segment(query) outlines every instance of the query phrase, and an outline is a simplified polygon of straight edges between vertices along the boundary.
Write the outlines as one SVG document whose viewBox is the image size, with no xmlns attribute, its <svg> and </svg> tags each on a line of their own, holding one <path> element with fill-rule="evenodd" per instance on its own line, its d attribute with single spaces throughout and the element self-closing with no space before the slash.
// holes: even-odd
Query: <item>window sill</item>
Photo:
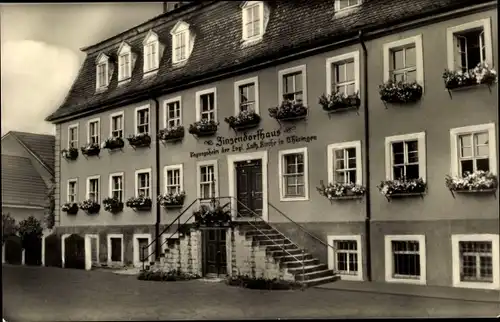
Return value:
<svg viewBox="0 0 500 322">
<path fill-rule="evenodd" d="M 476 289 L 495 290 L 500 288 L 500 285 L 496 284 L 492 282 L 459 282 L 453 284 L 453 287 L 461 288 Z"/>
<path fill-rule="evenodd" d="M 497 83 L 495 81 L 495 83 L 491 85 L 485 84 L 477 84 L 471 85 L 461 86 L 450 88 L 446 88 L 445 91 L 450 91 L 455 92 L 471 90 L 471 89 L 478 88 L 490 87 L 495 84 Z"/>
<path fill-rule="evenodd" d="M 347 15 L 352 14 L 357 11 L 360 10 L 361 6 L 361 4 L 360 4 L 353 6 L 342 9 L 335 11 L 334 15 L 334 19 L 337 18 L 342 17 Z"/>
<path fill-rule="evenodd" d="M 309 198 L 307 197 L 282 197 L 281 196 L 280 201 L 285 202 L 304 201 L 309 201 Z"/>
<path fill-rule="evenodd" d="M 246 39 L 241 39 L 241 45 L 242 47 L 246 47 L 249 46 L 254 45 L 262 41 L 263 39 L 263 35 L 261 35 L 259 36 Z"/>
<path fill-rule="evenodd" d="M 118 86 L 122 86 L 126 84 L 130 83 L 131 79 L 130 76 L 129 78 L 123 79 L 118 81 Z"/>
<path fill-rule="evenodd" d="M 105 92 L 107 89 L 108 91 L 108 86 L 104 86 L 96 88 L 96 94 L 99 94 Z"/>
<path fill-rule="evenodd" d="M 157 74 L 159 69 L 157 68 L 152 70 L 146 71 L 144 71 L 143 78 L 151 77 L 156 75 Z"/>
<path fill-rule="evenodd" d="M 363 281 L 363 280 L 362 276 L 358 274 L 359 275 L 348 275 L 346 274 L 338 273 L 339 277 L 340 275 L 341 280 L 352 281 Z"/>
<path fill-rule="evenodd" d="M 411 279 L 399 278 L 389 277 L 391 278 L 386 278 L 386 282 L 393 283 L 407 284 L 418 285 L 426 285 L 426 281 L 422 279 Z"/>
</svg>

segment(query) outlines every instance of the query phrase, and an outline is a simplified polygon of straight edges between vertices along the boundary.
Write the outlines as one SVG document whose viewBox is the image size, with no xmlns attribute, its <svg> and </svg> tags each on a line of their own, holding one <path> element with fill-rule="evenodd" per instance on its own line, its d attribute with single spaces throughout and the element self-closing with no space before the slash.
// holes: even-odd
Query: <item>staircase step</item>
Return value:
<svg viewBox="0 0 500 322">
<path fill-rule="evenodd" d="M 331 270 L 319 270 L 317 271 L 309 272 L 302 274 L 303 273 L 297 274 L 295 276 L 295 280 L 298 281 L 306 281 L 328 276 L 333 276 L 335 275 L 333 271 Z"/>
<path fill-rule="evenodd" d="M 275 260 L 279 261 L 284 263 L 294 261 L 300 261 L 304 260 L 313 259 L 313 257 L 311 254 L 305 253 L 303 254 L 290 254 L 292 255 L 287 254 L 283 256 L 279 256 L 275 257 L 273 256 Z"/>
<path fill-rule="evenodd" d="M 313 259 L 307 259 L 303 261 L 297 261 L 297 260 L 286 262 L 281 262 L 280 265 L 281 266 L 289 268 L 302 268 L 302 266 L 306 267 L 312 265 L 319 264 L 319 260 L 315 258 L 311 258 Z"/>
<path fill-rule="evenodd" d="M 306 265 L 303 270 L 302 267 L 290 268 L 287 269 L 290 274 L 296 275 L 304 273 L 308 273 L 313 272 L 326 270 L 328 269 L 328 265 L 324 264 L 317 264 L 315 265 Z"/>
<path fill-rule="evenodd" d="M 274 257 L 278 257 L 287 255 L 292 254 L 302 254 L 303 250 L 295 247 L 295 248 L 286 249 L 286 251 L 280 248 L 281 249 L 276 250 L 272 250 L 266 249 L 267 254 L 268 254 Z"/>
<path fill-rule="evenodd" d="M 268 252 L 281 251 L 283 250 L 283 248 L 287 250 L 294 250 L 298 249 L 296 245 L 294 244 L 276 245 L 273 244 L 266 247 L 266 251 Z"/>
<path fill-rule="evenodd" d="M 274 240 L 281 239 L 285 239 L 285 237 L 280 234 L 259 234 L 261 235 L 256 235 L 248 236 L 247 234 L 247 236 L 252 238 L 255 240 L 270 240 L 268 239 Z"/>
<path fill-rule="evenodd" d="M 318 278 L 305 281 L 306 286 L 309 287 L 318 285 L 323 284 L 334 282 L 340 279 L 340 276 L 336 275 L 334 275 L 330 276 L 320 277 Z"/>
<path fill-rule="evenodd" d="M 289 244 L 293 245 L 293 244 L 290 240 L 284 239 L 270 239 L 272 240 L 267 239 L 265 240 L 255 240 L 253 241 L 253 245 L 264 246 L 281 246 Z"/>
<path fill-rule="evenodd" d="M 277 233 L 277 231 L 273 229 L 263 229 L 259 231 L 259 230 L 252 229 L 250 230 L 246 230 L 245 233 L 246 236 L 253 236 L 265 234 L 270 234 Z"/>
</svg>

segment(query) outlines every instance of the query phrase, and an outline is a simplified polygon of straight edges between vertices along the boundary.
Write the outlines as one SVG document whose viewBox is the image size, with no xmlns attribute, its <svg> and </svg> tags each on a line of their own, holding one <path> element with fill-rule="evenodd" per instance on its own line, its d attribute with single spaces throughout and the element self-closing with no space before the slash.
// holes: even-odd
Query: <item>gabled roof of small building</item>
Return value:
<svg viewBox="0 0 500 322">
<path fill-rule="evenodd" d="M 129 104 L 134 97 L 147 95 L 150 91 L 165 94 L 176 89 L 180 85 L 187 85 L 198 80 L 226 73 L 241 67 L 254 65 L 293 53 L 355 36 L 359 30 L 388 28 L 397 24 L 436 14 L 483 3 L 492 2 L 490 0 L 364 0 L 359 8 L 348 14 L 335 14 L 334 0 L 277 0 L 266 2 L 270 9 L 269 21 L 262 41 L 250 46 L 241 46 L 242 15 L 240 6 L 242 1 L 228 1 L 204 2 L 198 6 L 189 5 L 180 9 L 170 16 L 163 15 L 148 22 L 153 25 L 152 30 L 157 33 L 160 42 L 165 45 L 165 50 L 161 58 L 157 75 L 143 79 L 143 47 L 142 42 L 149 30 L 144 28 L 131 36 L 113 39 L 105 49 L 88 53 L 81 69 L 63 104 L 54 113 L 47 117 L 47 121 L 58 122 L 63 118 L 82 113 L 88 113 L 111 104 Z M 134 53 L 138 54 L 130 82 L 118 86 L 116 68 L 106 91 L 96 93 L 96 80 L 95 59 L 101 53 L 107 54 L 114 63 L 121 40 L 129 43 Z M 180 19 L 188 23 L 196 37 L 193 50 L 186 64 L 182 66 L 173 66 L 171 60 L 172 48 L 170 31 Z M 99 44 L 88 48 L 104 47 L 104 41 Z M 132 35 L 128 32 L 122 35 Z"/>
</svg>

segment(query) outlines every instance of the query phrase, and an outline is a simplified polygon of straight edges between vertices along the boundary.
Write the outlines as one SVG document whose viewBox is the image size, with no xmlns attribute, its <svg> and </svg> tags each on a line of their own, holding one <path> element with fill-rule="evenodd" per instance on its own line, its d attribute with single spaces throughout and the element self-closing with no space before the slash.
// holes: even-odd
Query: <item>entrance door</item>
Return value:
<svg viewBox="0 0 500 322">
<path fill-rule="evenodd" d="M 235 164 L 237 183 L 237 197 L 239 201 L 237 205 L 238 216 L 243 217 L 250 217 L 255 214 L 262 215 L 263 202 L 262 179 L 262 159 L 257 159 L 255 160 L 251 160 L 239 162 Z"/>
<path fill-rule="evenodd" d="M 139 261 L 142 263 L 146 257 L 147 258 L 150 254 L 148 252 L 149 249 L 145 248 L 149 243 L 149 239 L 147 238 L 137 238 L 138 247 L 139 255 Z"/>
<path fill-rule="evenodd" d="M 214 277 L 223 276 L 227 275 L 227 266 L 226 243 L 226 229 L 220 228 L 208 228 L 203 231 L 204 235 L 204 243 L 205 247 L 204 258 L 204 275 L 208 277 Z"/>
</svg>

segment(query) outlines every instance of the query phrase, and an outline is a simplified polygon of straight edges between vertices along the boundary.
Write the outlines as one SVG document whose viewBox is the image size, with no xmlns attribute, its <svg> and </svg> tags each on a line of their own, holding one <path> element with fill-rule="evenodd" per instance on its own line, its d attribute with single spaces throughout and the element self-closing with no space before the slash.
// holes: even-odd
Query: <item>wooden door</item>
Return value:
<svg viewBox="0 0 500 322">
<path fill-rule="evenodd" d="M 205 247 L 204 256 L 204 275 L 208 277 L 212 277 L 223 276 L 227 275 L 227 265 L 226 242 L 226 229 L 220 228 L 208 228 L 203 231 L 204 235 L 204 243 Z"/>
<path fill-rule="evenodd" d="M 245 217 L 249 216 L 250 217 L 256 214 L 261 215 L 262 213 L 263 200 L 262 181 L 262 162 L 259 158 L 258 160 L 252 160 L 240 162 L 236 164 L 237 192 L 237 197 L 240 202 L 237 204 L 238 216 Z"/>
<path fill-rule="evenodd" d="M 139 261 L 142 262 L 143 262 L 144 258 L 147 258 L 150 254 L 148 253 L 149 249 L 150 248 L 144 248 L 149 244 L 149 240 L 146 238 L 137 238 L 139 255 Z"/>
<path fill-rule="evenodd" d="M 111 261 L 114 262 L 121 262 L 122 260 L 121 256 L 122 252 L 122 239 L 120 238 L 111 238 Z"/>
</svg>

